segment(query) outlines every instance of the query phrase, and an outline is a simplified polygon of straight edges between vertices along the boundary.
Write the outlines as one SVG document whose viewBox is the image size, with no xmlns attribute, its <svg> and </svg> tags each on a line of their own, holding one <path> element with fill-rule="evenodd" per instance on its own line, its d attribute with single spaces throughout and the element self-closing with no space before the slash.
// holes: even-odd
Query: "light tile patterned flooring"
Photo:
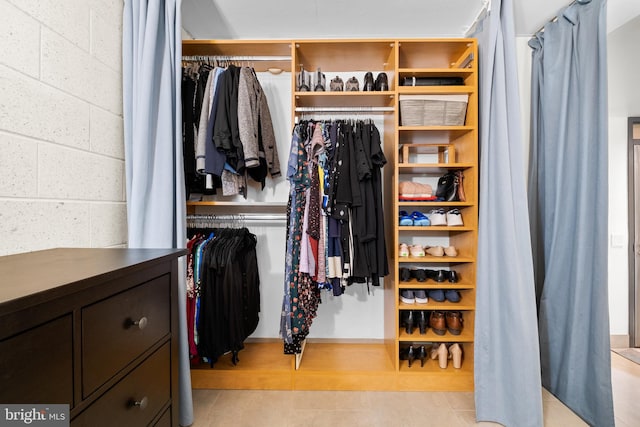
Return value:
<svg viewBox="0 0 640 427">
<path fill-rule="evenodd" d="M 493 423 L 475 423 L 474 393 L 452 392 L 330 392 L 225 390 L 193 390 L 195 427 L 223 426 L 280 427 L 292 426 L 299 427 L 323 426 L 338 427 L 344 426 L 353 427 L 405 427 L 431 426 L 435 427 L 500 426 Z M 637 403 L 640 399 L 640 366 L 612 352 L 612 376 L 616 427 L 631 427 L 640 425 L 640 408 Z M 544 427 L 563 427 L 586 426 L 583 421 L 551 394 L 543 389 Z"/>
</svg>

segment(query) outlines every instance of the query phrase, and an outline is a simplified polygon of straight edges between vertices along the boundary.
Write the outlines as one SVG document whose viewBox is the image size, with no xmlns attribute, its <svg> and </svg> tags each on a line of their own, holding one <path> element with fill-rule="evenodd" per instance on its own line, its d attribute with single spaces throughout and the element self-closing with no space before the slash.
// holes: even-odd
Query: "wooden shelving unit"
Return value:
<svg viewBox="0 0 640 427">
<path fill-rule="evenodd" d="M 396 317 L 396 353 L 400 354 L 406 347 L 437 343 L 459 343 L 463 349 L 462 369 L 454 369 L 450 363 L 446 369 L 440 369 L 437 363 L 421 369 L 417 360 L 410 369 L 406 361 L 398 360 L 399 373 L 417 377 L 434 386 L 441 385 L 444 377 L 448 381 L 462 381 L 473 389 L 473 353 L 475 297 L 475 279 L 477 252 L 478 122 L 477 44 L 471 39 L 454 40 L 419 40 L 399 41 L 397 51 L 398 77 L 462 77 L 464 84 L 460 86 L 423 86 L 397 87 L 396 142 L 400 160 L 395 163 L 394 177 L 393 212 L 396 222 L 394 226 L 394 248 L 397 256 L 399 243 L 424 242 L 428 244 L 434 239 L 445 239 L 458 250 L 458 257 L 395 257 L 396 278 L 401 268 L 415 268 L 456 270 L 460 278 L 458 283 L 437 283 L 432 280 L 418 283 L 415 279 L 405 282 L 397 280 L 395 308 L 400 313 Z M 402 126 L 400 95 L 469 94 L 465 123 L 458 126 Z M 398 185 L 402 181 L 428 178 L 432 183 L 435 192 L 438 177 L 451 170 L 463 170 L 466 200 L 462 202 L 421 202 L 399 201 Z M 429 328 L 424 336 L 415 330 L 408 335 L 402 322 L 402 313 L 410 310 L 461 311 L 464 319 L 461 335 L 437 335 Z M 462 213 L 464 226 L 398 226 L 397 219 L 399 210 L 411 211 L 416 210 L 427 214 L 432 208 L 458 208 Z M 458 303 L 430 301 L 426 304 L 406 304 L 400 301 L 399 293 L 407 289 L 423 290 L 440 289 L 456 289 L 462 297 Z M 454 147 L 446 162 L 436 156 L 432 161 L 407 158 L 407 147 L 424 147 L 423 152 L 432 146 Z M 412 378 L 411 386 L 419 385 L 419 379 Z"/>
<path fill-rule="evenodd" d="M 241 363 L 236 366 L 220 360 L 212 370 L 207 364 L 192 369 L 193 388 L 279 389 L 310 390 L 473 390 L 473 353 L 478 211 L 478 90 L 477 45 L 475 39 L 352 39 L 348 40 L 206 41 L 184 41 L 183 55 L 261 55 L 290 56 L 291 60 L 262 65 L 257 70 L 273 65 L 291 73 L 291 123 L 310 114 L 295 109 L 322 108 L 341 110 L 379 108 L 384 126 L 382 137 L 387 164 L 383 169 L 386 238 L 391 272 L 384 280 L 384 339 L 377 343 L 308 342 L 300 368 L 296 370 L 294 357 L 284 355 L 281 341 L 249 342 L 240 354 Z M 465 123 L 460 126 L 401 126 L 399 95 L 421 95 L 425 94 L 465 94 L 469 96 Z M 328 84 L 333 75 L 370 71 L 387 73 L 390 87 L 386 92 L 296 92 L 296 73 L 302 67 L 309 72 L 322 68 Z M 463 170 L 466 198 L 465 202 L 422 202 L 398 201 L 398 185 L 400 180 L 417 176 L 435 179 L 450 170 Z M 407 334 L 401 324 L 401 314 L 409 310 L 462 310 L 465 327 L 460 335 L 436 335 L 430 328 L 426 334 Z M 410 369 L 399 353 L 410 344 L 430 346 L 441 342 L 461 344 L 464 352 L 462 368 L 439 369 L 437 361 L 428 359 L 423 368 L 417 359 Z M 432 208 L 455 208 L 461 209 L 464 226 L 399 227 L 397 218 L 400 210 L 428 212 Z M 458 257 L 436 257 L 402 258 L 398 256 L 398 244 L 416 239 L 428 240 L 445 239 L 458 249 Z M 430 162 L 399 161 L 402 144 L 425 145 L 451 145 L 456 159 Z M 401 304 L 399 296 L 402 289 L 457 289 L 461 295 L 460 303 Z M 400 281 L 399 269 L 412 266 L 417 268 L 455 269 L 460 278 L 458 283 Z M 461 77 L 465 83 L 460 86 L 402 87 L 397 84 L 404 77 Z M 200 206 L 213 211 L 247 206 L 242 202 L 195 202 L 186 204 L 190 213 Z M 281 208 L 264 204 L 253 204 L 252 210 Z"/>
</svg>

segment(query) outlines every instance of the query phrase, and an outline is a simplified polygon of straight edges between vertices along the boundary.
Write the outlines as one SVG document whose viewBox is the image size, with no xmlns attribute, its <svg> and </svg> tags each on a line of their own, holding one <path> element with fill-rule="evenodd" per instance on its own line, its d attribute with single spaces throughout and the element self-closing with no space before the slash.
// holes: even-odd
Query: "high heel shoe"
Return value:
<svg viewBox="0 0 640 427">
<path fill-rule="evenodd" d="M 426 349 L 424 345 L 421 345 L 419 349 L 417 357 L 420 361 L 421 363 L 421 367 L 424 367 L 424 363 L 426 358 L 427 358 Z"/>
<path fill-rule="evenodd" d="M 419 311 L 418 318 L 419 333 L 422 335 L 426 334 L 426 330 L 428 325 L 427 311 Z"/>
<path fill-rule="evenodd" d="M 410 311 L 405 311 L 403 315 L 403 322 L 405 326 L 405 330 L 407 334 L 413 334 L 413 329 L 415 322 L 414 315 L 412 310 L 408 310 Z"/>
<path fill-rule="evenodd" d="M 448 351 L 445 343 L 441 343 L 440 345 L 434 344 L 431 350 L 431 359 L 433 360 L 438 359 L 440 369 L 446 369 L 448 362 Z"/>
<path fill-rule="evenodd" d="M 456 369 L 460 369 L 461 368 L 462 356 L 462 347 L 457 343 L 453 343 L 449 348 L 449 357 L 452 358 L 453 363 L 453 367 Z"/>
<path fill-rule="evenodd" d="M 401 360 L 407 360 L 408 362 L 408 367 L 412 367 L 411 366 L 416 357 L 416 353 L 413 346 L 411 345 L 405 350 L 401 350 L 401 352 L 400 356 Z"/>
</svg>

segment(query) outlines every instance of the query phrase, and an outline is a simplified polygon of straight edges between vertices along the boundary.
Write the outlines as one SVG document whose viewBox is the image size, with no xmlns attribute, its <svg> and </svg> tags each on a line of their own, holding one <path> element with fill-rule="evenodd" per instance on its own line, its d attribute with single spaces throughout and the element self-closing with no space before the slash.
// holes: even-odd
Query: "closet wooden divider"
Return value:
<svg viewBox="0 0 640 427">
<path fill-rule="evenodd" d="M 365 111 L 372 109 L 382 113 L 384 118 L 383 143 L 388 164 L 383 168 L 385 227 L 391 274 L 384 278 L 384 338 L 379 341 L 347 342 L 308 342 L 299 369 L 295 369 L 295 357 L 284 355 L 282 342 L 277 339 L 257 342 L 249 341 L 240 353 L 240 362 L 236 367 L 222 359 L 212 368 L 205 364 L 191 369 L 193 388 L 236 389 L 369 390 L 473 390 L 474 317 L 475 309 L 478 209 L 478 85 L 477 44 L 475 39 L 347 39 L 323 40 L 183 40 L 183 56 L 253 56 L 262 58 L 251 65 L 259 72 L 275 67 L 291 74 L 291 125 L 303 115 L 308 118 L 311 110 Z M 400 95 L 435 95 L 469 95 L 464 124 L 452 126 L 402 126 Z M 296 73 L 302 68 L 312 72 L 321 67 L 328 85 L 333 73 L 386 72 L 389 80 L 389 90 L 380 92 L 296 92 Z M 412 179 L 430 182 L 435 192 L 438 177 L 452 170 L 463 170 L 466 201 L 448 202 L 399 201 L 398 183 Z M 465 322 L 461 335 L 437 335 L 430 329 L 422 336 L 417 330 L 408 335 L 401 323 L 402 314 L 409 310 L 461 310 Z M 436 360 L 427 359 L 423 368 L 417 359 L 410 368 L 406 360 L 401 360 L 400 353 L 410 345 L 430 347 L 443 342 L 447 344 L 459 343 L 463 351 L 462 368 L 454 369 L 450 359 L 446 369 L 440 369 Z M 398 214 L 401 210 L 429 212 L 433 208 L 461 209 L 464 226 L 399 226 Z M 401 242 L 444 242 L 457 247 L 458 257 L 399 257 L 398 247 Z M 430 301 L 426 304 L 403 304 L 399 298 L 402 289 L 457 289 L 462 297 L 459 303 Z M 267 203 L 207 201 L 187 203 L 187 213 L 216 213 L 219 208 L 270 213 L 279 208 Z M 411 268 L 456 270 L 460 280 L 456 283 L 400 281 L 400 268 Z M 452 86 L 400 86 L 404 77 L 460 77 L 464 84 Z M 435 157 L 412 156 L 411 151 L 425 145 L 451 147 L 452 156 L 443 161 L 442 152 L 435 146 Z M 403 148 L 410 158 L 400 161 Z M 278 57 L 272 61 L 264 57 Z"/>
</svg>

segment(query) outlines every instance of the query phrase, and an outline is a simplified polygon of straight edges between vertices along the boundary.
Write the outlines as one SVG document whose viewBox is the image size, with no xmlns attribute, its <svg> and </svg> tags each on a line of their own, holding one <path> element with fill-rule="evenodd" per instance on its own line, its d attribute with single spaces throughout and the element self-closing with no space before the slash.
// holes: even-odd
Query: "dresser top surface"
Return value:
<svg viewBox="0 0 640 427">
<path fill-rule="evenodd" d="M 49 292 L 55 291 L 56 297 L 65 293 L 61 290 L 68 288 L 72 285 L 90 280 L 111 279 L 142 266 L 173 259 L 187 253 L 184 249 L 134 249 L 112 248 L 60 248 L 19 254 L 0 257 L 0 313 L 3 307 L 14 301 Z"/>
</svg>

